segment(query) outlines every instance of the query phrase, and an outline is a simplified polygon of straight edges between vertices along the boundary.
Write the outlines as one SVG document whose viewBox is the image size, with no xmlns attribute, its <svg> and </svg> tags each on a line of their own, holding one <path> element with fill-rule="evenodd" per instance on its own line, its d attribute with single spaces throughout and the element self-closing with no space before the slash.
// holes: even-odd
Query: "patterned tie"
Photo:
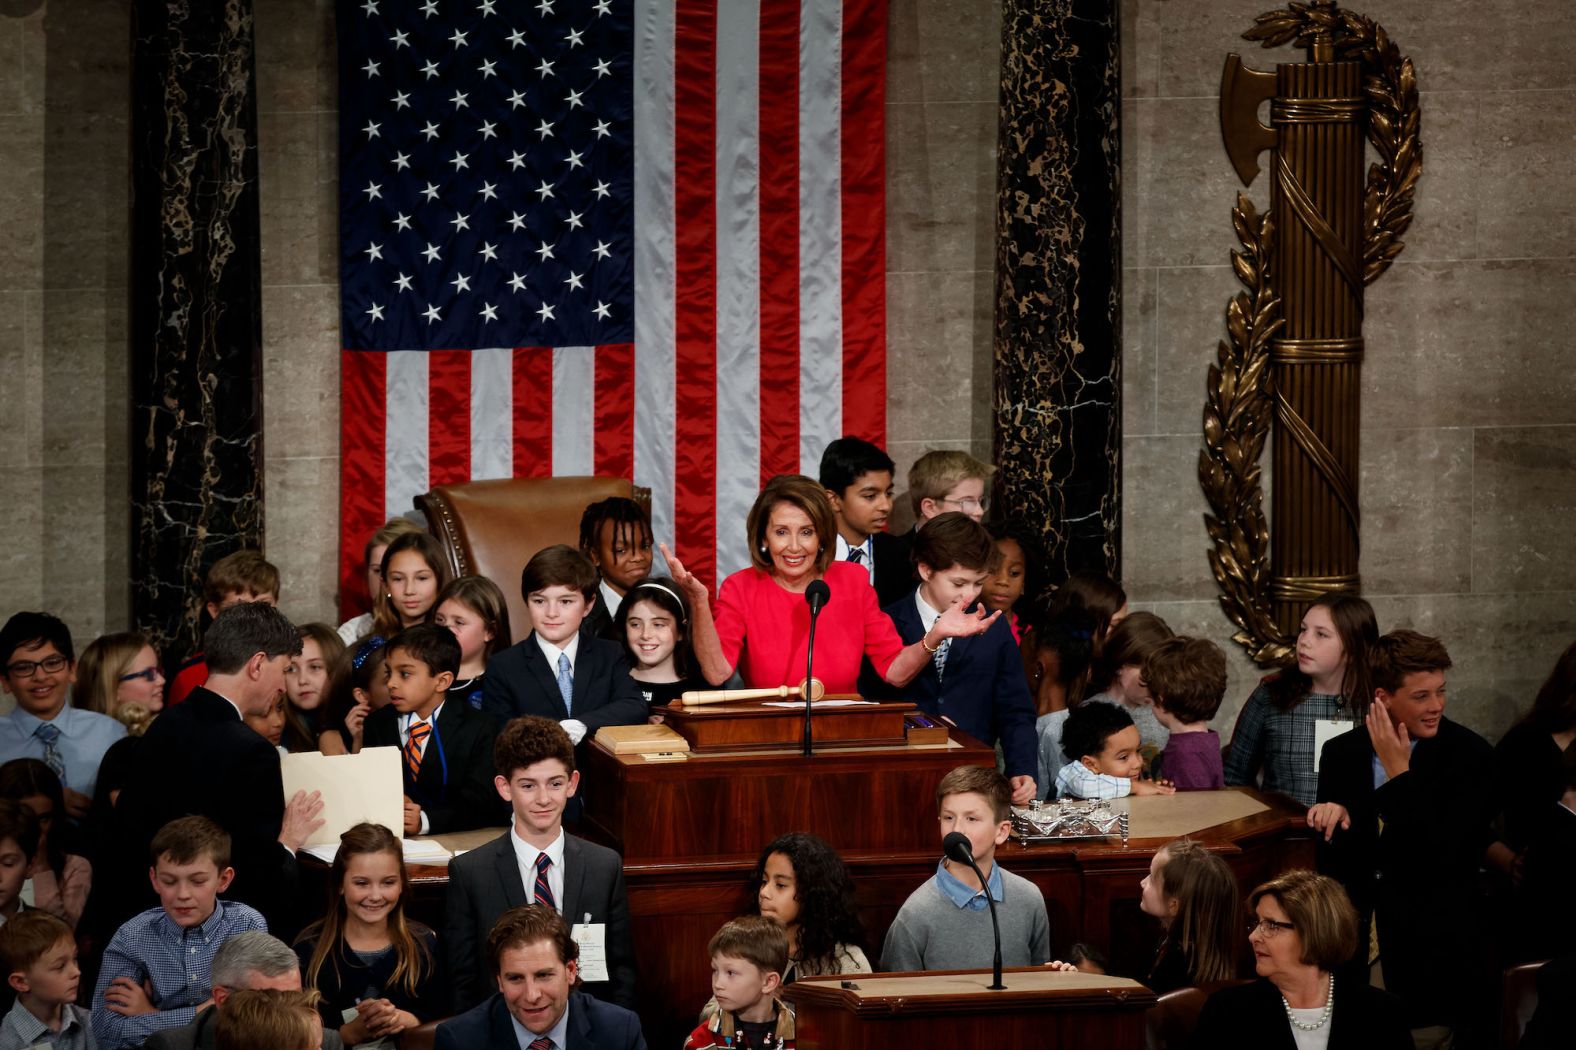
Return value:
<svg viewBox="0 0 1576 1050">
<path fill-rule="evenodd" d="M 937 673 L 938 681 L 944 677 L 945 665 L 952 638 L 945 638 L 940 644 L 933 655 L 933 662 Z"/>
<path fill-rule="evenodd" d="M 43 744 L 43 761 L 59 778 L 64 787 L 66 783 L 64 760 L 57 746 L 57 742 L 61 734 L 58 727 L 48 722 L 43 722 L 35 729 L 35 734 Z"/>
<path fill-rule="evenodd" d="M 567 713 L 572 717 L 573 686 L 571 665 L 567 654 L 560 652 L 557 674 L 557 682 Z"/>
<path fill-rule="evenodd" d="M 431 732 L 431 723 L 425 720 L 414 720 L 408 729 L 408 737 L 404 750 L 404 759 L 407 770 L 413 782 L 418 777 L 422 761 L 422 747 Z"/>
<path fill-rule="evenodd" d="M 551 1050 L 552 1044 L 550 1039 L 545 1036 L 540 1036 L 534 1040 L 529 1046 L 528 1050 Z"/>
<path fill-rule="evenodd" d="M 853 563 L 858 564 L 862 563 L 865 553 L 862 547 L 850 547 L 848 555 L 846 560 Z"/>
<path fill-rule="evenodd" d="M 550 857 L 545 853 L 540 853 L 535 864 L 537 871 L 534 888 L 534 901 L 539 904 L 543 904 L 556 910 L 557 905 L 548 880 L 548 872 L 552 862 Z"/>
</svg>

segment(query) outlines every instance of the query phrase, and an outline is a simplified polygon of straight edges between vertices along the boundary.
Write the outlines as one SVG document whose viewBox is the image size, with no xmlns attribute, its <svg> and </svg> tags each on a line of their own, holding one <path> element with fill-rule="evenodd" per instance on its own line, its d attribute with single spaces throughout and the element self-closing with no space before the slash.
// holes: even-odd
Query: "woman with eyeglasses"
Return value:
<svg viewBox="0 0 1576 1050">
<path fill-rule="evenodd" d="M 1202 1010 L 1192 1043 L 1197 1050 L 1412 1050 L 1413 1043 L 1400 1001 L 1383 991 L 1334 973 L 1357 955 L 1357 914 L 1341 885 L 1329 877 L 1304 870 L 1293 870 L 1258 886 L 1248 897 L 1253 914 L 1246 927 L 1259 980 L 1213 993 Z"/>
</svg>

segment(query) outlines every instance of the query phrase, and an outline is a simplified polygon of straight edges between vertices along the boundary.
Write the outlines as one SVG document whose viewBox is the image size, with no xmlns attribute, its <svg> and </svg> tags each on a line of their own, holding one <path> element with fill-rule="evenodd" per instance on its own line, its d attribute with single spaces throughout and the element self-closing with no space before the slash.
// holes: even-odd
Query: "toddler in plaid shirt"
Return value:
<svg viewBox="0 0 1576 1050">
<path fill-rule="evenodd" d="M 1136 795 L 1172 794 L 1176 789 L 1167 782 L 1142 780 L 1143 760 L 1139 751 L 1140 735 L 1130 715 L 1121 707 L 1099 703 L 1079 705 L 1068 717 L 1063 729 L 1062 746 L 1064 753 L 1073 759 L 1058 772 L 1056 784 L 1061 796 L 1082 799 L 1110 799 Z"/>
<path fill-rule="evenodd" d="M 153 839 L 150 851 L 154 862 L 149 874 L 162 906 L 141 913 L 123 924 L 107 946 L 92 1003 L 92 1029 L 101 1050 L 141 1046 L 153 1032 L 187 1025 L 211 999 L 210 969 L 215 952 L 228 937 L 247 930 L 267 930 L 263 917 L 250 907 L 217 899 L 235 877 L 230 862 L 230 836 L 208 817 L 188 816 L 169 822 Z"/>
</svg>

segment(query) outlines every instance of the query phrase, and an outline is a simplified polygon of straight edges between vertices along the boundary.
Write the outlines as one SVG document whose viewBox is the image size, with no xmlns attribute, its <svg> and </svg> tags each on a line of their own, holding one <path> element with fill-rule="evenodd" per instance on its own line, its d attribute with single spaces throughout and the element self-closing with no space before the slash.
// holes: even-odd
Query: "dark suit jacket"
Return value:
<svg viewBox="0 0 1576 1050">
<path fill-rule="evenodd" d="M 953 639 L 949 647 L 944 675 L 939 678 L 932 660 L 909 685 L 897 689 L 877 679 L 861 681 L 861 692 L 873 696 L 892 696 L 912 701 L 928 714 L 948 716 L 962 731 L 988 744 L 1001 740 L 1007 776 L 1038 776 L 1034 704 L 1029 694 L 1019 650 L 1004 617 L 993 624 L 983 635 Z M 912 589 L 906 596 L 884 607 L 905 644 L 913 644 L 925 634 Z"/>
<path fill-rule="evenodd" d="M 877 594 L 879 604 L 884 608 L 896 601 L 905 594 L 911 594 L 917 585 L 917 577 L 911 559 L 911 550 L 914 533 L 910 531 L 899 535 L 884 532 L 872 534 L 872 552 L 875 568 L 873 584 Z"/>
<path fill-rule="evenodd" d="M 120 832 L 114 875 L 95 882 L 101 887 L 120 886 L 117 923 L 156 903 L 147 879 L 149 845 L 158 830 L 171 820 L 188 815 L 206 815 L 230 833 L 235 877 L 226 897 L 258 909 L 272 929 L 292 932 L 299 927 L 296 859 L 278 841 L 285 809 L 279 752 L 245 723 L 229 701 L 201 686 L 184 702 L 160 714 L 143 736 L 114 812 Z"/>
<path fill-rule="evenodd" d="M 570 1050 L 645 1050 L 646 1046 L 637 1016 L 628 1009 L 601 1002 L 584 993 L 574 992 L 569 995 L 566 1043 Z M 495 992 L 477 1007 L 440 1025 L 436 1032 L 435 1050 L 519 1050 L 519 1045 L 507 1007 L 501 994 Z"/>
<path fill-rule="evenodd" d="M 418 777 L 413 781 L 402 760 L 401 765 L 405 794 L 422 807 L 428 818 L 430 833 L 436 834 L 504 824 L 509 818 L 509 806 L 499 795 L 494 784 L 493 748 L 497 730 L 493 719 L 464 702 L 446 699 L 439 711 L 435 734 L 430 737 Z M 372 713 L 365 719 L 363 747 L 400 746 L 398 721 L 401 714 L 390 704 Z"/>
<path fill-rule="evenodd" d="M 1370 922 L 1377 916 L 1386 988 L 1407 1004 L 1409 1027 L 1461 1023 L 1461 1007 L 1488 990 L 1475 987 L 1477 962 L 1487 958 L 1477 910 L 1469 905 L 1477 896 L 1476 875 L 1488 844 L 1495 797 L 1483 780 L 1493 771 L 1493 750 L 1480 736 L 1448 719 L 1442 719 L 1437 735 L 1416 742 L 1408 771 L 1373 789 L 1373 749 L 1366 728 L 1358 727 L 1328 741 L 1322 753 L 1317 798 L 1342 804 L 1351 818 L 1351 830 L 1337 830 L 1331 843 L 1319 846 L 1318 869 L 1342 881 L 1360 916 L 1358 969 L 1366 969 Z"/>
<path fill-rule="evenodd" d="M 217 1009 L 210 1007 L 197 1014 L 192 1022 L 178 1028 L 161 1030 L 151 1035 L 143 1045 L 148 1050 L 215 1050 Z M 343 1050 L 343 1043 L 337 1029 L 325 1028 L 323 1035 L 323 1050 Z"/>
<path fill-rule="evenodd" d="M 643 698 L 631 676 L 622 645 L 597 637 L 582 624 L 574 667 L 572 713 L 566 708 L 558 688 L 556 667 L 550 666 L 533 633 L 489 660 L 483 684 L 483 709 L 501 724 L 517 716 L 535 715 L 561 721 L 572 717 L 586 725 L 590 736 L 604 725 L 630 725 L 644 723 L 649 713 Z"/>
<path fill-rule="evenodd" d="M 1529 801 L 1526 806 L 1532 810 L 1522 883 L 1516 893 L 1518 920 L 1514 924 L 1517 959 L 1530 961 L 1566 955 L 1576 950 L 1576 909 L 1570 905 L 1571 872 L 1576 871 L 1576 814 L 1557 803 L 1534 804 Z"/>
<path fill-rule="evenodd" d="M 1294 1038 L 1279 991 L 1265 978 L 1249 984 L 1225 988 L 1212 994 L 1203 1007 L 1190 1045 L 1197 1050 L 1295 1050 Z M 1395 997 L 1362 981 L 1336 977 L 1328 1050 L 1412 1050 L 1413 1043 L 1402 1005 Z"/>
<path fill-rule="evenodd" d="M 467 1009 L 482 1001 L 495 986 L 486 941 L 495 921 L 507 909 L 529 903 L 509 832 L 487 844 L 456 857 L 450 864 L 444 935 L 456 1010 Z M 564 856 L 564 890 L 561 913 L 571 925 L 585 921 L 604 924 L 610 981 L 583 985 L 585 993 L 632 1009 L 634 1005 L 635 964 L 628 904 L 621 859 L 616 852 L 566 833 Z"/>
<path fill-rule="evenodd" d="M 1576 955 L 1569 955 L 1548 961 L 1539 971 L 1536 983 L 1538 994 L 1537 1006 L 1524 1031 L 1519 1046 L 1520 1050 L 1567 1050 L 1571 1045 L 1571 1033 L 1576 1027 L 1576 1002 L 1570 991 L 1576 987 Z"/>
</svg>

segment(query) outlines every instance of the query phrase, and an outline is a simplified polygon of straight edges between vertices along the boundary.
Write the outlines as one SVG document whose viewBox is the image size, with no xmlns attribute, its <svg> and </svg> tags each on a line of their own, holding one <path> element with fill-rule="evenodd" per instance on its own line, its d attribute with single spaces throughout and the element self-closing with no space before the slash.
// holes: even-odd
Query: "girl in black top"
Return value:
<svg viewBox="0 0 1576 1050">
<path fill-rule="evenodd" d="M 433 623 L 450 629 L 461 647 L 461 666 L 455 681 L 447 691 L 446 700 L 460 700 L 480 711 L 486 664 L 494 655 L 513 645 L 506 599 L 498 586 L 484 576 L 460 576 L 446 586 L 439 595 Z"/>
<path fill-rule="evenodd" d="M 621 640 L 630 664 L 630 673 L 652 711 L 651 722 L 661 722 L 660 710 L 686 691 L 710 689 L 710 685 L 694 672 L 695 661 L 688 631 L 689 607 L 681 588 L 668 576 L 653 576 L 642 579 L 629 588 L 619 608 L 615 623 L 616 636 Z"/>
<path fill-rule="evenodd" d="M 1159 849 L 1152 860 L 1149 873 L 1142 881 L 1141 910 L 1159 920 L 1165 935 L 1145 983 L 1159 995 L 1181 988 L 1236 978 L 1235 923 L 1238 916 L 1239 894 L 1236 878 L 1223 860 L 1192 839 L 1178 839 Z"/>
<path fill-rule="evenodd" d="M 437 976 L 436 937 L 429 928 L 406 919 L 402 906 L 409 887 L 400 842 L 388 828 L 364 822 L 344 832 L 330 875 L 331 903 L 327 916 L 304 930 L 295 947 L 301 960 L 304 985 L 321 993 L 320 1011 L 325 1029 L 337 1029 L 344 1043 L 351 1046 L 400 1033 L 447 1013 L 441 983 Z M 353 1020 L 343 1021 L 347 1009 L 356 1012 Z"/>
</svg>

